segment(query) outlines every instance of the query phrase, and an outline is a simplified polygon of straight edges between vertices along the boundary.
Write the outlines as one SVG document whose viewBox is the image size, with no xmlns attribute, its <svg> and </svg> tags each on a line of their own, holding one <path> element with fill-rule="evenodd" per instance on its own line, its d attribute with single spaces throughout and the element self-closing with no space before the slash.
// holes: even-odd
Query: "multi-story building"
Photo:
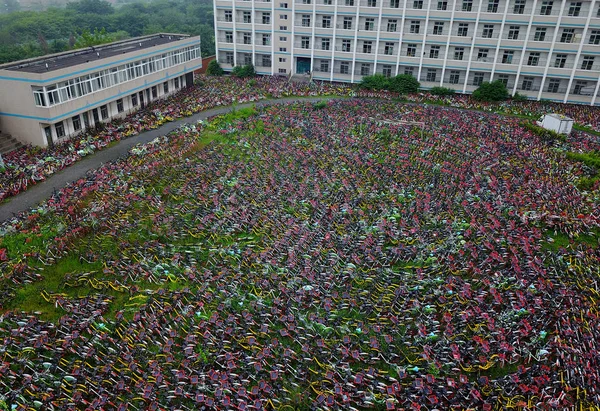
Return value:
<svg viewBox="0 0 600 411">
<path fill-rule="evenodd" d="M 11 135 L 24 143 L 45 146 L 68 138 L 100 123 L 116 118 L 143 107 L 149 102 L 163 97 L 193 83 L 193 71 L 201 67 L 200 38 L 177 34 L 156 34 L 73 51 L 0 65 L 0 131 Z"/>
<path fill-rule="evenodd" d="M 411 74 L 419 80 L 424 88 L 439 86 L 449 87 L 463 93 L 470 93 L 485 81 L 501 80 L 512 93 L 518 92 L 530 98 L 597 105 L 600 73 L 600 1 L 478 0 L 215 0 L 215 27 L 217 58 L 226 71 L 237 65 L 253 63 L 260 74 L 282 74 L 311 72 L 314 79 L 349 82 L 359 82 L 364 75 L 379 73 L 389 76 Z"/>
</svg>

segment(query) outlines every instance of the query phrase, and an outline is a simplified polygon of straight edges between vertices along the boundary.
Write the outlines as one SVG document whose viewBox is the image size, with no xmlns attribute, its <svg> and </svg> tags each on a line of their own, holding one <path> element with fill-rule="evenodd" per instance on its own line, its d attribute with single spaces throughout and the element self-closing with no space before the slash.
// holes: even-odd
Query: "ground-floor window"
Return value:
<svg viewBox="0 0 600 411">
<path fill-rule="evenodd" d="M 138 104 L 138 98 L 137 94 L 133 94 L 132 96 L 131 94 L 131 102 L 132 106 L 137 106 Z"/>
<path fill-rule="evenodd" d="M 163 85 L 163 90 L 164 94 L 166 94 L 170 91 L 169 90 L 168 82 L 164 82 Z"/>
<path fill-rule="evenodd" d="M 175 89 L 178 89 L 179 87 L 179 78 L 175 78 L 174 81 L 174 85 Z"/>
<path fill-rule="evenodd" d="M 55 129 L 57 137 L 60 138 L 65 136 L 65 130 L 63 122 L 62 121 L 55 124 Z"/>
<path fill-rule="evenodd" d="M 108 119 L 109 115 L 108 114 L 108 109 L 107 105 L 104 105 L 100 107 L 101 115 L 102 119 Z"/>
<path fill-rule="evenodd" d="M 72 118 L 73 127 L 74 131 L 79 131 L 81 128 L 81 123 L 80 116 L 78 115 Z"/>
<path fill-rule="evenodd" d="M 152 94 L 152 98 L 154 99 L 157 98 L 158 94 L 157 96 L 157 87 L 155 86 L 154 85 L 151 89 Z"/>
<path fill-rule="evenodd" d="M 121 113 L 124 111 L 123 101 L 122 99 L 118 99 L 116 103 L 117 105 L 117 110 L 120 114 Z"/>
</svg>

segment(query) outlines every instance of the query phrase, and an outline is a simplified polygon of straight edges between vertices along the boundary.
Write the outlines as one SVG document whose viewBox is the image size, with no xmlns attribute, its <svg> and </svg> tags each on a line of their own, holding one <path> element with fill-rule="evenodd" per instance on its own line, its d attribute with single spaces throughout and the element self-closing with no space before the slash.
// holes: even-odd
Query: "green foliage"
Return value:
<svg viewBox="0 0 600 411">
<path fill-rule="evenodd" d="M 395 92 L 402 94 L 414 93 L 420 88 L 420 84 L 416 78 L 411 75 L 406 74 L 402 74 L 397 76 L 390 79 L 389 90 Z"/>
<path fill-rule="evenodd" d="M 600 170 L 600 152 L 579 153 L 571 152 L 567 152 L 566 157 L 572 160 L 582 162 L 588 166 L 596 169 Z"/>
<path fill-rule="evenodd" d="M 527 96 L 521 94 L 517 92 L 512 96 L 512 100 L 516 101 L 520 101 L 520 102 L 529 100 L 528 99 Z"/>
<path fill-rule="evenodd" d="M 75 41 L 75 48 L 83 48 L 109 43 L 117 40 L 111 35 L 107 34 L 105 29 L 103 28 L 100 30 L 96 29 L 92 32 L 86 29 L 81 34 Z"/>
<path fill-rule="evenodd" d="M 577 188 L 582 191 L 590 191 L 595 190 L 597 186 L 600 181 L 600 177 L 599 176 L 596 176 L 592 177 L 583 177 L 579 178 L 576 184 Z"/>
<path fill-rule="evenodd" d="M 208 65 L 206 73 L 211 76 L 220 76 L 224 74 L 224 72 L 220 65 L 216 60 L 212 60 Z"/>
<path fill-rule="evenodd" d="M 521 126 L 525 128 L 532 133 L 538 135 L 542 139 L 546 141 L 552 141 L 556 140 L 561 141 L 566 141 L 566 136 L 544 128 L 530 122 L 521 122 Z"/>
<path fill-rule="evenodd" d="M 505 84 L 500 81 L 495 81 L 491 82 L 486 82 L 482 83 L 480 87 L 473 92 L 472 96 L 475 100 L 484 101 L 497 101 L 506 100 L 509 96 L 509 94 Z"/>
<path fill-rule="evenodd" d="M 320 101 L 314 104 L 314 106 L 315 110 L 323 109 L 327 107 L 327 102 L 325 101 Z"/>
<path fill-rule="evenodd" d="M 455 90 L 450 88 L 442 87 L 438 87 L 440 86 L 436 87 L 433 87 L 430 91 L 431 94 L 436 95 L 444 96 L 447 95 L 451 95 L 455 94 Z"/>
<path fill-rule="evenodd" d="M 370 76 L 364 76 L 361 81 L 362 82 L 358 85 L 362 88 L 372 90 L 384 90 L 389 88 L 390 83 L 390 79 L 381 74 L 375 74 Z"/>
<path fill-rule="evenodd" d="M 250 65 L 238 66 L 234 67 L 232 71 L 232 75 L 233 75 L 240 78 L 245 78 L 254 77 L 256 74 L 254 67 L 252 64 L 248 64 Z"/>
</svg>

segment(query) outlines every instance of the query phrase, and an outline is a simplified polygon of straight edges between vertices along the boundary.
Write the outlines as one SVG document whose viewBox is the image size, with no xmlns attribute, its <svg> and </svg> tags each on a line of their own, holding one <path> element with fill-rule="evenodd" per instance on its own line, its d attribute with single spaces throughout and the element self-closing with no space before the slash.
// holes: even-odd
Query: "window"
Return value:
<svg viewBox="0 0 600 411">
<path fill-rule="evenodd" d="M 279 74 L 286 74 L 287 70 L 284 68 L 279 68 L 278 71 Z"/>
<path fill-rule="evenodd" d="M 390 65 L 383 65 L 382 68 L 382 74 L 386 77 L 388 78 L 392 76 L 392 66 Z"/>
<path fill-rule="evenodd" d="M 431 82 L 435 82 L 436 80 L 437 70 L 435 69 L 427 69 L 426 77 L 426 81 Z"/>
<path fill-rule="evenodd" d="M 55 124 L 55 131 L 58 138 L 64 137 L 65 135 L 65 131 L 63 122 L 62 121 Z"/>
<path fill-rule="evenodd" d="M 477 61 L 487 61 L 488 53 L 489 53 L 489 49 L 485 48 L 480 48 L 478 51 Z"/>
<path fill-rule="evenodd" d="M 225 22 L 232 22 L 233 20 L 233 15 L 231 10 L 226 10 L 224 13 Z"/>
<path fill-rule="evenodd" d="M 423 1 L 421 0 L 417 0 L 413 1 L 413 9 L 423 9 Z"/>
<path fill-rule="evenodd" d="M 473 4 L 473 0 L 464 0 L 462 3 L 462 11 L 466 11 L 468 12 L 472 11 Z"/>
<path fill-rule="evenodd" d="M 442 22 L 435 22 L 434 25 L 433 30 L 433 34 L 436 35 L 442 35 L 443 33 L 444 23 Z"/>
<path fill-rule="evenodd" d="M 279 50 L 281 52 L 287 52 L 287 48 L 285 47 L 280 47 Z M 250 63 L 245 63 L 248 64 L 252 64 Z"/>
<path fill-rule="evenodd" d="M 451 70 L 453 71 L 450 71 L 449 83 L 452 84 L 458 84 L 460 80 L 460 71 L 455 70 Z"/>
<path fill-rule="evenodd" d="M 502 82 L 505 86 L 508 86 L 509 75 L 504 74 L 500 74 L 498 77 L 498 81 Z"/>
<path fill-rule="evenodd" d="M 323 16 L 322 21 L 322 27 L 325 28 L 331 28 L 331 16 Z"/>
<path fill-rule="evenodd" d="M 492 24 L 484 24 L 482 33 L 482 37 L 485 38 L 491 38 L 493 37 L 494 25 Z"/>
<path fill-rule="evenodd" d="M 244 11 L 243 14 L 243 23 L 250 23 L 252 22 L 251 13 L 252 12 Z"/>
<path fill-rule="evenodd" d="M 351 52 L 351 40 L 347 39 L 343 39 L 345 40 L 342 40 L 342 51 L 345 52 Z"/>
<path fill-rule="evenodd" d="M 418 21 L 412 20 L 410 26 L 410 33 L 417 34 L 419 33 L 420 29 L 420 22 Z"/>
<path fill-rule="evenodd" d="M 282 8 L 287 9 L 288 7 L 288 3 L 281 3 L 279 4 L 280 8 Z"/>
<path fill-rule="evenodd" d="M 373 31 L 374 29 L 374 25 L 375 19 L 373 18 L 366 18 L 365 21 L 365 30 L 368 31 Z"/>
<path fill-rule="evenodd" d="M 484 73 L 480 72 L 475 72 L 473 76 L 473 85 L 478 86 L 479 86 L 483 83 L 484 79 Z"/>
<path fill-rule="evenodd" d="M 502 59 L 502 63 L 505 64 L 512 64 L 514 55 L 514 51 L 510 50 L 505 50 L 503 53 Z"/>
<path fill-rule="evenodd" d="M 554 68 L 565 68 L 566 63 L 567 59 L 567 54 L 557 54 L 555 60 Z"/>
<path fill-rule="evenodd" d="M 252 44 L 252 37 L 251 33 L 243 33 L 243 44 Z"/>
<path fill-rule="evenodd" d="M 457 35 L 459 36 L 466 37 L 468 36 L 468 32 L 469 24 L 467 23 L 460 23 L 459 22 Z"/>
<path fill-rule="evenodd" d="M 455 47 L 454 52 L 454 60 L 463 60 L 464 56 L 464 48 L 462 47 Z"/>
<path fill-rule="evenodd" d="M 437 6 L 437 10 L 447 10 L 448 2 L 446 1 L 438 1 Z"/>
<path fill-rule="evenodd" d="M 311 23 L 311 16 L 306 14 L 304 14 L 303 16 L 302 14 L 301 23 L 302 27 L 310 27 Z"/>
<path fill-rule="evenodd" d="M 262 66 L 265 67 L 271 67 L 271 56 L 269 55 L 262 55 L 262 60 L 261 58 Z"/>
<path fill-rule="evenodd" d="M 390 8 L 399 8 L 400 2 L 400 0 L 391 0 L 390 3 Z"/>
<path fill-rule="evenodd" d="M 407 44 L 407 56 L 410 57 L 415 57 L 416 55 L 416 51 L 417 45 L 415 44 Z"/>
<path fill-rule="evenodd" d="M 287 60 L 287 58 L 283 58 L 281 57 L 278 59 L 280 63 L 285 63 Z"/>
<path fill-rule="evenodd" d="M 163 92 L 164 94 L 168 94 L 169 90 L 169 86 L 168 81 L 163 83 Z"/>
<path fill-rule="evenodd" d="M 527 91 L 531 91 L 533 87 L 533 81 L 534 81 L 533 77 L 524 77 L 521 85 L 521 89 Z"/>
<path fill-rule="evenodd" d="M 571 2 L 569 8 L 568 12 L 568 16 L 579 16 L 581 11 L 582 3 L 583 2 Z"/>
<path fill-rule="evenodd" d="M 352 17 L 344 17 L 343 22 L 343 29 L 347 30 L 351 30 L 352 28 L 352 21 L 353 21 Z"/>
<path fill-rule="evenodd" d="M 364 41 L 363 44 L 363 53 L 365 53 L 370 54 L 372 51 L 372 41 Z"/>
<path fill-rule="evenodd" d="M 560 42 L 563 43 L 572 43 L 575 31 L 575 29 L 569 28 L 564 28 L 561 35 Z"/>
<path fill-rule="evenodd" d="M 117 110 L 118 113 L 122 113 L 124 110 L 123 101 L 122 99 L 118 99 L 116 102 Z M 169 84 L 165 82 L 164 84 L 166 85 Z M 167 86 L 167 90 L 168 92 L 168 88 Z"/>
<path fill-rule="evenodd" d="M 549 78 L 547 89 L 546 91 L 552 93 L 558 93 L 561 81 L 560 79 L 551 78 L 550 80 Z"/>
<path fill-rule="evenodd" d="M 547 28 L 543 27 L 537 27 L 535 31 L 534 37 L 534 41 L 544 41 L 547 33 Z"/>
<path fill-rule="evenodd" d="M 243 55 L 243 59 L 244 65 L 249 65 L 253 63 L 252 60 L 252 54 L 248 53 L 244 53 Z M 281 49 L 280 50 L 281 52 Z"/>
<path fill-rule="evenodd" d="M 435 46 L 431 45 L 430 48 L 429 58 L 435 59 L 439 58 L 440 46 Z"/>
<path fill-rule="evenodd" d="M 591 33 L 588 44 L 599 45 L 600 43 L 600 30 L 591 30 Z"/>
<path fill-rule="evenodd" d="M 393 55 L 394 53 L 394 43 L 392 42 L 386 42 L 385 45 L 384 50 L 384 54 L 387 55 Z"/>
<path fill-rule="evenodd" d="M 268 12 L 263 12 L 262 15 L 262 24 L 270 24 L 271 22 L 271 14 Z M 286 16 L 287 19 L 287 17 L 286 15 L 282 15 L 282 16 Z"/>
<path fill-rule="evenodd" d="M 262 34 L 262 45 L 265 46 L 270 46 L 271 44 L 271 35 L 269 34 Z"/>
<path fill-rule="evenodd" d="M 287 41 L 287 37 L 285 36 L 281 36 L 280 35 L 279 40 L 283 42 Z M 268 35 L 269 37 L 270 39 L 270 35 Z"/>
<path fill-rule="evenodd" d="M 552 11 L 553 3 L 555 2 L 551 1 L 542 1 L 542 3 L 540 11 L 540 15 L 551 15 Z"/>
<path fill-rule="evenodd" d="M 282 31 L 287 31 L 288 27 L 285 25 L 281 25 L 283 26 L 279 26 L 279 30 Z"/>
<path fill-rule="evenodd" d="M 587 81 L 576 80 L 573 91 L 573 94 L 580 95 L 582 95 L 584 91 L 584 90 L 587 86 Z"/>
<path fill-rule="evenodd" d="M 226 52 L 225 55 L 225 63 L 229 65 L 233 65 L 234 63 L 234 56 L 233 52 Z M 175 88 L 177 88 L 177 85 L 175 85 Z M 176 78 L 175 80 L 177 80 Z"/>
<path fill-rule="evenodd" d="M 530 52 L 528 58 L 527 65 L 530 66 L 538 66 L 539 62 L 540 54 L 539 52 Z"/>
<path fill-rule="evenodd" d="M 396 32 L 397 30 L 397 20 L 393 19 L 389 19 L 387 25 L 387 31 L 390 32 Z"/>
<path fill-rule="evenodd" d="M 517 40 L 519 35 L 520 26 L 516 26 L 512 25 L 510 26 L 509 27 L 508 35 L 507 37 L 508 39 Z"/>
<path fill-rule="evenodd" d="M 225 33 L 225 42 L 228 43 L 233 43 L 233 32 L 228 32 L 230 31 L 226 32 Z"/>
<path fill-rule="evenodd" d="M 583 59 L 581 67 L 582 70 L 592 70 L 594 63 L 595 57 L 593 56 L 584 56 Z"/>
<path fill-rule="evenodd" d="M 281 20 L 286 20 L 288 19 L 288 15 L 286 14 L 281 14 L 280 17 Z"/>
<path fill-rule="evenodd" d="M 332 0 L 323 0 L 323 4 L 326 5 L 332 5 Z"/>
<path fill-rule="evenodd" d="M 302 4 L 311 4 L 311 0 L 302 0 Z"/>
<path fill-rule="evenodd" d="M 377 0 L 367 0 L 367 7 L 377 7 Z"/>
<path fill-rule="evenodd" d="M 102 119 L 107 119 L 108 117 L 108 109 L 107 105 L 104 105 L 100 107 L 100 110 Z"/>
<path fill-rule="evenodd" d="M 81 128 L 81 123 L 80 116 L 78 115 L 73 117 L 72 118 L 73 129 L 78 132 Z"/>
<path fill-rule="evenodd" d="M 499 0 L 488 0 L 488 3 L 487 12 L 497 13 L 498 11 L 499 4 Z"/>
<path fill-rule="evenodd" d="M 404 72 L 405 75 L 409 75 L 414 77 L 414 67 L 405 67 Z"/>
<path fill-rule="evenodd" d="M 345 0 L 345 5 L 348 6 L 354 6 L 354 0 Z"/>
<path fill-rule="evenodd" d="M 514 14 L 524 14 L 526 2 L 526 0 L 515 0 L 514 9 L 513 7 Z"/>
<path fill-rule="evenodd" d="M 301 36 L 301 48 L 305 49 L 309 49 L 310 47 L 310 37 L 303 36 L 302 38 Z"/>
<path fill-rule="evenodd" d="M 330 39 L 328 38 L 322 38 L 321 41 L 321 46 L 322 50 L 326 50 L 326 51 L 330 50 Z"/>
<path fill-rule="evenodd" d="M 361 63 L 361 70 L 360 72 L 361 76 L 366 76 L 370 75 L 370 63 Z"/>
<path fill-rule="evenodd" d="M 151 89 L 152 98 L 154 99 L 158 97 L 157 90 L 157 86 L 153 86 Z M 104 119 L 104 114 L 103 117 Z"/>
<path fill-rule="evenodd" d="M 340 74 L 349 74 L 349 62 L 341 62 L 340 67 Z"/>
<path fill-rule="evenodd" d="M 138 98 L 137 94 L 132 94 L 131 97 L 131 103 L 133 107 L 134 105 L 134 107 L 138 105 Z"/>
<path fill-rule="evenodd" d="M 329 63 L 329 61 L 325 60 L 321 60 L 320 63 L 320 71 L 323 72 L 329 72 L 330 68 Z"/>
</svg>

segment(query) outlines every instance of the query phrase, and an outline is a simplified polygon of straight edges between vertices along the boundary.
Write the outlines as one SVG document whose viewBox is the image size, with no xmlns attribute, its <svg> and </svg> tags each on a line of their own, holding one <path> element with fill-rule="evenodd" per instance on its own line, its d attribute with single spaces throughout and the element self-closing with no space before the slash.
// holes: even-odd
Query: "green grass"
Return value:
<svg viewBox="0 0 600 411">
<path fill-rule="evenodd" d="M 573 249 L 582 244 L 586 244 L 590 246 L 598 246 L 598 241 L 600 237 L 600 229 L 595 228 L 588 233 L 582 234 L 572 239 L 568 235 L 561 232 L 556 232 L 549 230 L 545 232 L 545 238 L 550 238 L 554 241 L 544 241 L 542 244 L 542 250 L 557 252 L 562 248 L 569 249 Z"/>
</svg>

